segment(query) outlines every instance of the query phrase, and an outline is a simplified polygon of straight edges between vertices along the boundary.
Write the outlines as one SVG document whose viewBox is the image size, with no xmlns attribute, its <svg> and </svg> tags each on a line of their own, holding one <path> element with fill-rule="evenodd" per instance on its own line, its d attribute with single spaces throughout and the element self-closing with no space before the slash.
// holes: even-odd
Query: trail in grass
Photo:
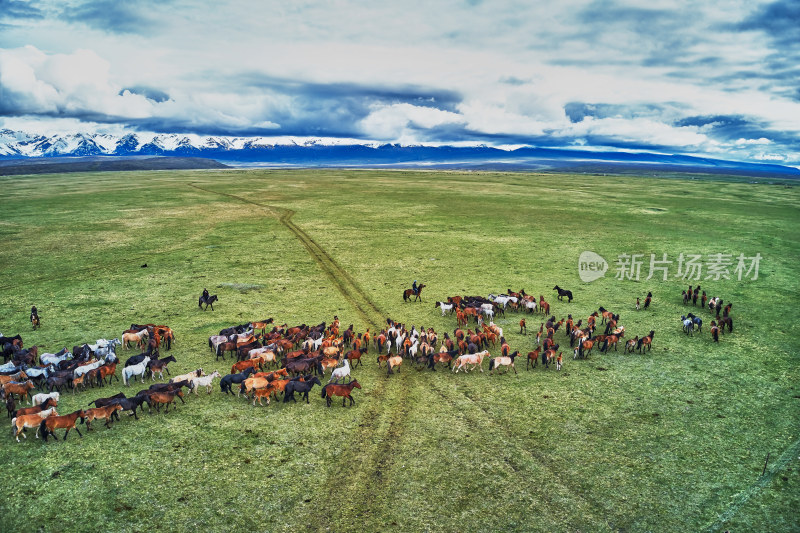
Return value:
<svg viewBox="0 0 800 533">
<path fill-rule="evenodd" d="M 379 380 L 370 392 L 371 401 L 362 403 L 358 433 L 353 436 L 348 447 L 340 450 L 338 464 L 324 482 L 327 494 L 337 494 L 342 486 L 348 487 L 347 501 L 357 505 L 358 512 L 369 514 L 370 509 L 381 504 L 375 499 L 383 492 L 383 473 L 388 470 L 392 455 L 392 445 L 400 438 L 408 411 L 408 384 L 406 374 L 398 374 L 389 379 Z M 295 212 L 289 209 L 260 203 L 231 194 L 207 189 L 192 183 L 193 188 L 261 207 L 274 217 L 300 240 L 311 256 L 334 284 L 345 299 L 359 314 L 365 322 L 377 330 L 383 322 L 385 314 L 369 298 L 354 279 L 311 237 L 291 220 Z M 328 529 L 331 524 L 342 524 L 356 512 L 355 508 L 349 508 L 344 500 L 328 499 L 316 506 L 308 519 L 300 522 L 309 524 L 323 520 L 320 529 Z"/>
<path fill-rule="evenodd" d="M 267 211 L 270 216 L 278 218 L 279 222 L 298 238 L 315 261 L 335 285 L 344 298 L 348 301 L 366 323 L 376 329 L 382 324 L 385 315 L 367 295 L 356 281 L 311 237 L 291 220 L 295 212 L 290 209 L 261 203 L 242 197 L 231 194 L 205 188 L 190 182 L 191 187 L 208 193 L 226 197 L 242 202 L 257 206 Z"/>
<path fill-rule="evenodd" d="M 725 523 L 729 521 L 744 504 L 754 495 L 760 491 L 772 481 L 776 474 L 784 470 L 791 461 L 796 459 L 800 454 L 800 438 L 788 447 L 773 466 L 752 485 L 737 495 L 727 509 L 717 517 L 715 521 L 704 530 L 710 532 L 719 531 Z"/>
</svg>

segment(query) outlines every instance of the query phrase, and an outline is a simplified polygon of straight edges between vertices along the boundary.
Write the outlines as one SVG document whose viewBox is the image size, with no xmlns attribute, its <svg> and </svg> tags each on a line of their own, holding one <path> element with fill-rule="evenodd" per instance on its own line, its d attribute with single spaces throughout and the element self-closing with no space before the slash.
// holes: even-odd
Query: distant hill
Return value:
<svg viewBox="0 0 800 533">
<path fill-rule="evenodd" d="M 6 129 L 0 131 L 0 165 L 12 165 L 14 173 L 32 161 L 56 164 L 41 172 L 61 172 L 95 170 L 128 170 L 194 168 L 219 168 L 217 161 L 235 166 L 384 168 L 412 168 L 483 169 L 517 171 L 546 171 L 624 174 L 643 174 L 667 172 L 790 178 L 800 178 L 800 169 L 777 164 L 741 162 L 683 155 L 616 151 L 600 151 L 523 147 L 508 150 L 486 146 L 440 146 L 383 144 L 352 139 L 274 137 L 205 137 L 192 134 L 128 134 L 121 136 L 102 134 L 80 134 L 41 136 Z M 0 173 L 12 173 L 8 166 L 0 166 Z"/>
<path fill-rule="evenodd" d="M 229 168 L 228 166 L 211 159 L 204 158 L 170 157 L 115 157 L 101 156 L 95 157 L 16 159 L 0 160 L 0 175 L 13 175 L 105 171 L 170 170 L 203 169 L 212 169 Z"/>
</svg>

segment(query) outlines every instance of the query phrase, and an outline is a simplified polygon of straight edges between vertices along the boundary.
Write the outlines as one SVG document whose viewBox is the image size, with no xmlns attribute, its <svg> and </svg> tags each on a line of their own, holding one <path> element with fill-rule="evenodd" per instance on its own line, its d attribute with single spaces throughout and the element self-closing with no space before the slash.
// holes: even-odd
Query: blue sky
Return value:
<svg viewBox="0 0 800 533">
<path fill-rule="evenodd" d="M 602 0 L 553 2 L 456 0 L 439 1 L 221 2 L 171 0 L 124 2 L 113 0 L 0 0 L 0 127 L 42 134 L 77 132 L 118 134 L 130 131 L 242 136 L 307 136 L 415 144 L 483 144 L 505 147 L 520 145 L 656 151 L 800 165 L 800 3 L 796 1 L 723 0 L 623 2 Z"/>
</svg>

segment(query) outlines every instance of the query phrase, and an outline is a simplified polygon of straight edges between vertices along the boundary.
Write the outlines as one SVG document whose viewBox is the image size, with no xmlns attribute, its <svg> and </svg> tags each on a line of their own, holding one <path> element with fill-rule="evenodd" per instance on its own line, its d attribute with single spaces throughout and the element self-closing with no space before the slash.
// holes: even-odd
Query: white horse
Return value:
<svg viewBox="0 0 800 533">
<path fill-rule="evenodd" d="M 350 367 L 348 359 L 343 359 L 343 366 L 333 369 L 329 383 L 335 380 L 337 384 L 341 377 L 343 383 L 345 377 L 350 376 Z"/>
<path fill-rule="evenodd" d="M 32 397 L 33 406 L 39 405 L 45 402 L 49 398 L 51 398 L 58 402 L 60 398 L 60 392 L 52 392 L 48 394 L 43 393 L 37 394 Z"/>
<path fill-rule="evenodd" d="M 457 373 L 459 369 L 464 369 L 466 373 L 470 370 L 466 365 L 472 365 L 472 371 L 477 367 L 483 372 L 482 366 L 482 362 L 485 357 L 489 355 L 488 349 L 483 351 L 473 354 L 462 355 L 457 358 L 456 363 L 453 367 L 453 372 Z"/>
<path fill-rule="evenodd" d="M 124 368 L 122 372 L 123 378 L 123 382 L 125 385 L 129 385 L 128 380 L 132 377 L 135 379 L 136 376 L 141 376 L 142 380 L 142 383 L 144 383 L 144 377 L 148 364 L 150 361 L 150 357 L 146 356 L 142 362 L 138 364 L 129 366 Z"/>
<path fill-rule="evenodd" d="M 684 316 L 681 317 L 681 318 L 683 326 L 683 329 L 686 334 L 689 335 L 693 336 L 694 324 L 694 320 L 693 322 L 692 318 L 688 318 Z"/>
<path fill-rule="evenodd" d="M 105 361 L 101 359 L 89 364 L 80 366 L 75 369 L 73 373 L 73 377 L 77 378 L 87 373 L 92 370 L 99 368 Z"/>
<path fill-rule="evenodd" d="M 212 374 L 205 376 L 192 378 L 190 381 L 190 392 L 193 390 L 197 396 L 199 387 L 205 386 L 209 395 L 212 389 L 212 383 L 214 378 L 221 376 L 219 372 L 215 370 Z"/>
<path fill-rule="evenodd" d="M 454 305 L 443 302 L 436 302 L 436 306 L 440 307 L 441 308 L 442 316 L 445 316 L 446 312 L 450 312 L 452 314 L 454 310 Z"/>
</svg>

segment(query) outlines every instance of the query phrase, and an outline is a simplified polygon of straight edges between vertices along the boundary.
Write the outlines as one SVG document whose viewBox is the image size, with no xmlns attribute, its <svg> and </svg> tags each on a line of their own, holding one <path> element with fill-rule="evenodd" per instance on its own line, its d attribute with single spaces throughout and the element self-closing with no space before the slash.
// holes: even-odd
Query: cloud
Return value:
<svg viewBox="0 0 800 533">
<path fill-rule="evenodd" d="M 28 2 L 17 0 L 0 0 L 0 20 L 9 21 L 20 20 L 41 19 L 45 16 L 41 9 L 33 6 Z"/>
<path fill-rule="evenodd" d="M 156 2 L 151 0 L 136 2 L 127 2 L 115 0 L 91 0 L 76 6 L 68 6 L 63 9 L 62 15 L 65 20 L 86 25 L 91 28 L 111 33 L 151 35 L 164 26 L 154 12 L 163 6 L 165 2 Z"/>
</svg>

